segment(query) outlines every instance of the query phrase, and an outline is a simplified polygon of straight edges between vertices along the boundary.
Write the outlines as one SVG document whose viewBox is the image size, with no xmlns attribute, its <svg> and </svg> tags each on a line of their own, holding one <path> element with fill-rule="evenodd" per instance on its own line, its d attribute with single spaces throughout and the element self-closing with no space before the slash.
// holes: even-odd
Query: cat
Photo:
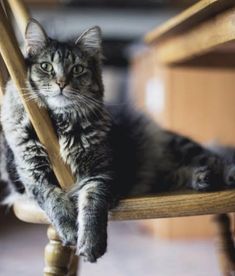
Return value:
<svg viewBox="0 0 235 276">
<path fill-rule="evenodd" d="M 25 87 L 25 96 L 47 109 L 59 140 L 61 157 L 71 168 L 76 180 L 70 191 L 66 192 L 61 190 L 52 169 L 44 146 L 40 143 L 25 111 L 13 82 L 8 82 L 1 109 L 1 121 L 2 129 L 0 138 L 1 148 L 0 158 L 1 182 L 1 196 L 3 204 L 14 200 L 13 195 L 25 193 L 36 201 L 45 212 L 65 245 L 77 245 L 77 254 L 83 256 L 88 262 L 94 262 L 105 253 L 107 245 L 107 227 L 108 209 L 115 207 L 121 197 L 168 191 L 186 187 L 199 191 L 215 190 L 223 186 L 234 186 L 235 172 L 233 164 L 227 164 L 215 153 L 187 138 L 161 128 L 143 114 L 128 107 L 109 108 L 104 104 L 103 97 L 104 92 L 101 67 L 102 63 L 101 31 L 99 27 L 92 27 L 81 34 L 75 42 L 62 42 L 49 38 L 41 25 L 32 18 L 27 25 L 25 36 L 26 46 L 25 60 L 27 67 L 27 87 Z"/>
</svg>

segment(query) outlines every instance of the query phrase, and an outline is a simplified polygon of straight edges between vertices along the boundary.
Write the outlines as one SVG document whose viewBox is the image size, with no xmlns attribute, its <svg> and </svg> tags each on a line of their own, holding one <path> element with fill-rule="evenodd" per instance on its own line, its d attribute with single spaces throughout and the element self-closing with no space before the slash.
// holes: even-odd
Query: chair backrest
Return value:
<svg viewBox="0 0 235 276">
<path fill-rule="evenodd" d="M 14 17 L 21 32 L 23 36 L 28 22 L 30 18 L 30 13 L 26 5 L 23 1 L 23 0 L 4 0 L 6 8 L 10 14 L 11 12 L 13 16 Z"/>
<path fill-rule="evenodd" d="M 6 14 L 2 4 L 0 4 L 0 31 L 1 35 L 0 46 L 0 53 L 3 59 L 11 78 L 16 86 L 25 109 L 40 141 L 44 145 L 46 149 L 56 177 L 60 185 L 64 189 L 68 189 L 74 182 L 73 176 L 69 167 L 65 165 L 61 158 L 59 158 L 59 144 L 50 119 L 47 113 L 46 109 L 37 106 L 37 105 L 34 101 L 26 99 L 25 90 L 27 86 L 26 82 L 27 74 L 26 68 L 23 56 L 20 50 L 12 27 Z M 22 16 L 21 31 L 26 27 L 26 23 L 30 17 L 20 0 L 9 0 L 9 6 L 13 14 L 16 18 L 16 22 L 20 22 Z M 2 82 L 4 85 L 4 80 L 2 77 Z"/>
<path fill-rule="evenodd" d="M 8 77 L 8 73 L 4 62 L 0 54 L 0 102 L 1 104 L 3 93 L 4 95 L 4 91 L 5 85 L 7 81 Z"/>
</svg>

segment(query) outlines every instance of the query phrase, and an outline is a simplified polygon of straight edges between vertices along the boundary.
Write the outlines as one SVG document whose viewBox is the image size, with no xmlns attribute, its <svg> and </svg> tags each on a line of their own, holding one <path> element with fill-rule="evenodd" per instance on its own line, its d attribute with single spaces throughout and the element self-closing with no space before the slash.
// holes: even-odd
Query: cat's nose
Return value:
<svg viewBox="0 0 235 276">
<path fill-rule="evenodd" d="M 63 89 L 66 85 L 66 81 L 64 80 L 57 80 L 56 83 L 60 88 L 61 92 Z"/>
</svg>

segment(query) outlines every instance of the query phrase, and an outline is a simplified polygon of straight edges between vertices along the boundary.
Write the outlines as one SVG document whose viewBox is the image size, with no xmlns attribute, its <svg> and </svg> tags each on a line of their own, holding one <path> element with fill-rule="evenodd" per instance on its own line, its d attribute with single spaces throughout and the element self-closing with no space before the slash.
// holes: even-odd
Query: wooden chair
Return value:
<svg viewBox="0 0 235 276">
<path fill-rule="evenodd" d="M 216 218 L 218 223 L 218 236 L 220 241 L 221 251 L 221 260 L 223 264 L 223 271 L 224 275 L 230 275 L 229 272 L 235 271 L 234 252 L 233 241 L 229 239 L 230 227 L 228 217 L 224 213 L 234 212 L 235 208 L 235 192 L 231 190 L 217 192 L 205 193 L 183 192 L 179 194 L 164 194 L 153 196 L 125 199 L 121 201 L 118 207 L 110 212 L 110 219 L 115 220 L 131 220 L 200 215 L 219 214 Z M 24 61 L 8 19 L 2 6 L 0 4 L 0 31 L 1 35 L 0 46 L 0 51 L 9 73 L 16 85 L 22 98 L 23 103 L 37 134 L 39 139 L 46 147 L 55 173 L 62 188 L 66 190 L 67 186 L 64 183 L 73 183 L 73 178 L 69 169 L 57 157 L 59 153 L 59 145 L 50 121 L 46 111 L 36 106 L 34 102 L 26 101 L 20 87 L 25 87 L 26 71 Z M 24 200 L 20 200 L 14 204 L 14 211 L 16 216 L 21 220 L 30 223 L 45 224 L 49 224 L 48 233 L 49 242 L 45 249 L 45 263 L 44 276 L 54 275 L 58 276 L 67 275 L 77 275 L 78 259 L 74 254 L 74 248 L 62 245 L 60 239 L 43 211 L 37 206 L 35 202 Z M 25 28 L 29 15 L 21 1 L 17 0 L 9 0 L 8 4 L 17 21 L 21 23 L 22 30 Z M 0 77 L 0 86 L 4 87 L 4 79 Z"/>
</svg>

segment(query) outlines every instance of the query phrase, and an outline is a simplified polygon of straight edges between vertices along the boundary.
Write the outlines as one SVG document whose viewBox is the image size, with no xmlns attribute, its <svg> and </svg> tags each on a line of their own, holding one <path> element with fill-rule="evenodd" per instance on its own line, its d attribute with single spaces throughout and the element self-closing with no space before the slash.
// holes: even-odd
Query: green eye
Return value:
<svg viewBox="0 0 235 276">
<path fill-rule="evenodd" d="M 72 70 L 73 74 L 76 75 L 80 74 L 84 71 L 84 67 L 81 65 L 77 65 L 73 67 Z"/>
<path fill-rule="evenodd" d="M 47 62 L 42 62 L 40 65 L 43 70 L 49 72 L 51 72 L 53 69 L 53 67 L 51 63 Z"/>
</svg>

